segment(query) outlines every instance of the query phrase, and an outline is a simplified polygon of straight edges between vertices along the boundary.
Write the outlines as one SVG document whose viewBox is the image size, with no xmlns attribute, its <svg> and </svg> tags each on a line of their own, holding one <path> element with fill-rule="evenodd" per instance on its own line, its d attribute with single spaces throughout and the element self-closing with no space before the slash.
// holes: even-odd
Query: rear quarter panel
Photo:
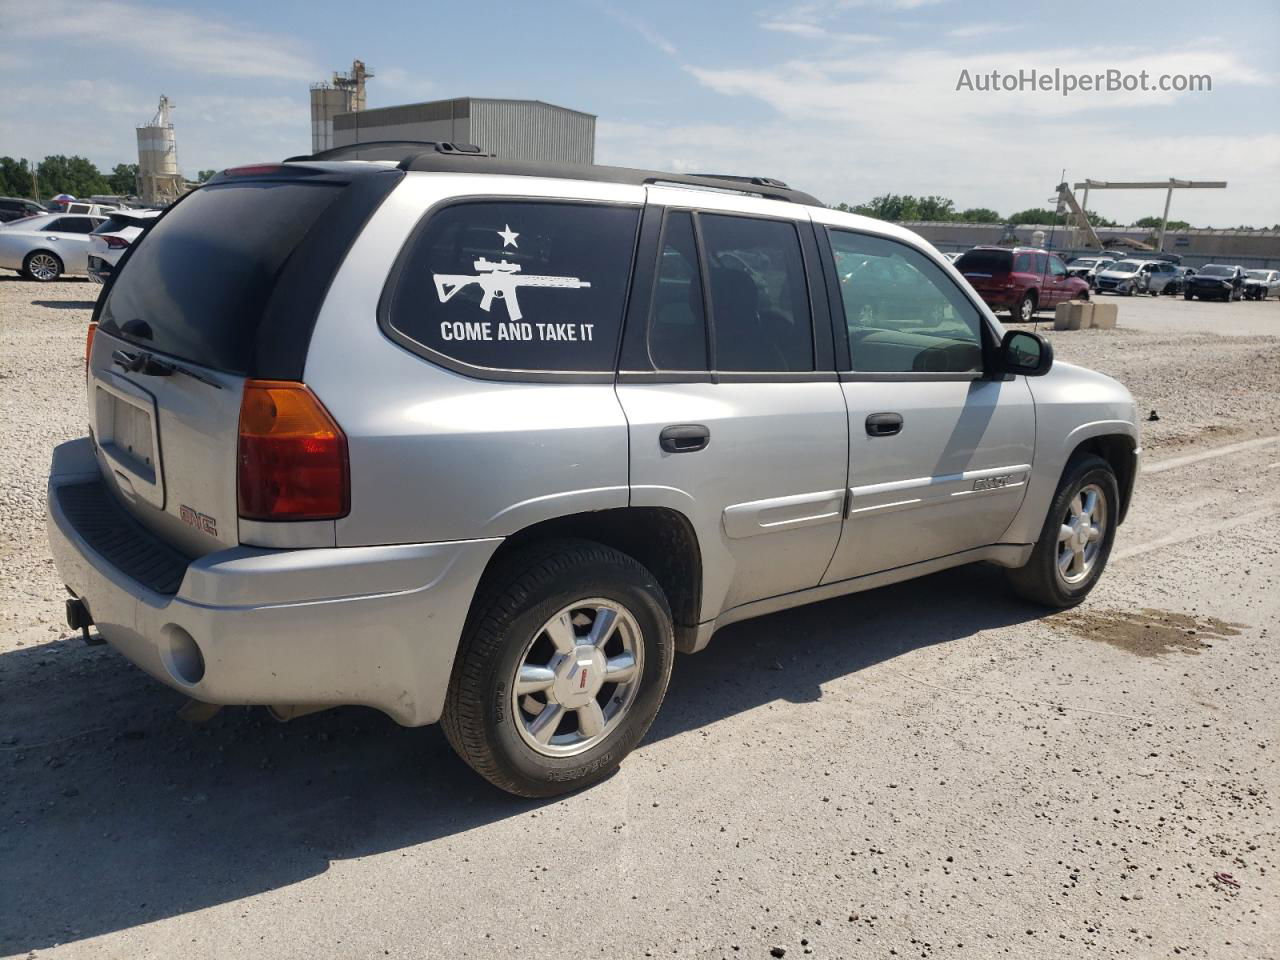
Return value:
<svg viewBox="0 0 1280 960">
<path fill-rule="evenodd" d="M 642 204 L 642 187 L 511 177 L 409 174 L 373 217 L 348 254 L 319 315 L 306 362 L 305 379 L 345 431 L 349 444 L 352 492 L 350 514 L 336 523 L 338 546 L 425 542 L 506 536 L 538 521 L 572 513 L 624 506 L 628 504 L 628 427 L 612 383 L 531 383 L 474 379 L 435 365 L 392 342 L 378 329 L 377 308 L 390 268 L 414 225 L 437 203 L 463 196 L 556 197 Z"/>
</svg>

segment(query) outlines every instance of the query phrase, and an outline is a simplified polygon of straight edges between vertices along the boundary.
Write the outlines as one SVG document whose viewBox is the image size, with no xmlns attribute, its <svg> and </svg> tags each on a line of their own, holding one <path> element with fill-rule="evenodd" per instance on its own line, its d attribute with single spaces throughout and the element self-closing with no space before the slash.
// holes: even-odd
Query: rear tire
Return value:
<svg viewBox="0 0 1280 960">
<path fill-rule="evenodd" d="M 596 542 L 567 539 L 545 543 L 514 553 L 486 577 L 475 602 L 456 656 L 442 722 L 447 740 L 468 765 L 499 788 L 523 797 L 549 797 L 590 786 L 608 777 L 646 734 L 665 696 L 674 657 L 674 634 L 667 597 L 651 573 L 631 557 Z M 605 622 L 613 624 L 598 648 L 592 644 L 592 631 Z M 546 712 L 554 721 L 539 728 L 536 721 Z M 603 678 L 611 675 L 631 677 L 615 683 Z M 626 673 L 626 656 L 631 656 L 631 671 Z M 601 619 L 610 610 L 615 619 Z"/>
<path fill-rule="evenodd" d="M 30 253 L 24 258 L 22 273 L 27 279 L 39 282 L 49 282 L 56 281 L 62 275 L 64 268 L 63 263 L 57 255 L 47 251 L 39 250 Z"/>
<path fill-rule="evenodd" d="M 1017 322 L 1031 322 L 1034 318 L 1037 305 L 1037 299 L 1034 291 L 1027 291 L 1010 310 L 1011 320 Z"/>
<path fill-rule="evenodd" d="M 1086 455 L 1071 460 L 1064 471 L 1031 557 L 1023 567 L 1007 571 L 1007 577 L 1015 592 L 1027 600 L 1053 608 L 1069 608 L 1082 602 L 1092 589 L 1104 570 L 1113 544 L 1119 511 L 1119 496 L 1117 479 L 1110 465 L 1098 456 Z M 1087 511 L 1091 497 L 1097 502 Z"/>
</svg>

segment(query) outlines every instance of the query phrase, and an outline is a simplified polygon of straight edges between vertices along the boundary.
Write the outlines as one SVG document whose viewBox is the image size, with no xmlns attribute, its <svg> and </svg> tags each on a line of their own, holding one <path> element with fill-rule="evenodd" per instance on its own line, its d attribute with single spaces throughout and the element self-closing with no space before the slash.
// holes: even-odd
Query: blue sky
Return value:
<svg viewBox="0 0 1280 960">
<path fill-rule="evenodd" d="M 133 127 L 149 118 L 162 91 L 175 102 L 179 156 L 184 172 L 305 152 L 309 145 L 308 85 L 361 57 L 377 74 L 368 86 L 370 107 L 463 95 L 542 99 L 597 114 L 598 162 L 778 176 L 829 201 L 858 202 L 884 192 L 942 195 L 1005 213 L 1046 202 L 1064 166 L 1069 179 L 1226 179 L 1226 191 L 1186 191 L 1175 195 L 1173 216 L 1215 226 L 1280 223 L 1280 3 L 1260 2 L 1056 3 L 937 0 L 822 0 L 770 3 L 567 0 L 556 3 L 347 3 L 229 0 L 214 4 L 0 0 L 1 154 L 36 158 L 54 152 L 86 154 L 102 167 L 137 160 Z M 1083 73 L 1105 70 L 1211 74 L 1214 89 L 1201 93 L 981 93 L 955 90 L 960 73 L 1056 68 Z M 1160 211 L 1163 193 L 1093 193 L 1090 206 L 1119 221 Z"/>
</svg>

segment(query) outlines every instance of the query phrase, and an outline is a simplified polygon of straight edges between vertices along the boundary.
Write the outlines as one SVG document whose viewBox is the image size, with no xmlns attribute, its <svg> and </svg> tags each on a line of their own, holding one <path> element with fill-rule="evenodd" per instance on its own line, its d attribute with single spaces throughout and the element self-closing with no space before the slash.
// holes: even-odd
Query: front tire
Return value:
<svg viewBox="0 0 1280 960">
<path fill-rule="evenodd" d="M 28 279 L 38 282 L 49 282 L 56 281 L 63 273 L 63 264 L 58 256 L 48 251 L 38 250 L 30 253 L 24 258 L 22 274 Z"/>
<path fill-rule="evenodd" d="M 442 723 L 448 741 L 467 764 L 499 788 L 524 797 L 549 797 L 587 787 L 607 778 L 647 732 L 665 696 L 674 657 L 674 632 L 666 595 L 651 573 L 634 559 L 602 544 L 581 540 L 559 540 L 516 552 L 487 577 L 474 604 L 455 661 Z"/>
<path fill-rule="evenodd" d="M 1014 591 L 1027 600 L 1053 608 L 1069 608 L 1082 602 L 1092 589 L 1104 570 L 1113 544 L 1119 511 L 1119 496 L 1117 479 L 1110 465 L 1098 456 L 1086 455 L 1069 462 L 1057 489 L 1038 540 L 1026 565 L 1006 572 Z"/>
</svg>

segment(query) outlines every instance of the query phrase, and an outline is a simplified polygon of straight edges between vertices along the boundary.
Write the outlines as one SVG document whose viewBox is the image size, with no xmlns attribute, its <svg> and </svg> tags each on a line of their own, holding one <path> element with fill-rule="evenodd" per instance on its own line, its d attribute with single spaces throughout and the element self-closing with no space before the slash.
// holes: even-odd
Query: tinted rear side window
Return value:
<svg viewBox="0 0 1280 960">
<path fill-rule="evenodd" d="M 484 201 L 455 204 L 435 212 L 411 240 L 396 268 L 384 307 L 384 321 L 391 334 L 403 344 L 432 358 L 476 367 L 507 371 L 566 372 L 600 372 L 613 371 L 640 213 L 639 208 L 586 203 Z"/>
<path fill-rule="evenodd" d="M 992 274 L 1009 272 L 1012 264 L 1012 255 L 1010 251 L 992 250 L 970 250 L 965 253 L 956 261 L 955 266 L 960 273 L 981 273 Z"/>
<path fill-rule="evenodd" d="M 682 371 L 702 371 L 708 368 L 704 304 L 701 278 L 691 214 L 685 210 L 668 213 L 662 242 L 648 333 L 649 353 L 655 368 Z"/>
<path fill-rule="evenodd" d="M 266 181 L 205 186 L 185 198 L 151 227 L 147 243 L 136 245 L 103 305 L 99 319 L 103 329 L 159 351 L 217 369 L 240 374 L 249 372 L 259 325 L 276 280 L 298 245 L 341 191 L 341 184 Z"/>
<path fill-rule="evenodd" d="M 700 214 L 711 296 L 716 369 L 723 371 L 797 372 L 814 370 L 812 326 L 803 256 L 794 223 L 716 214 Z"/>
</svg>

